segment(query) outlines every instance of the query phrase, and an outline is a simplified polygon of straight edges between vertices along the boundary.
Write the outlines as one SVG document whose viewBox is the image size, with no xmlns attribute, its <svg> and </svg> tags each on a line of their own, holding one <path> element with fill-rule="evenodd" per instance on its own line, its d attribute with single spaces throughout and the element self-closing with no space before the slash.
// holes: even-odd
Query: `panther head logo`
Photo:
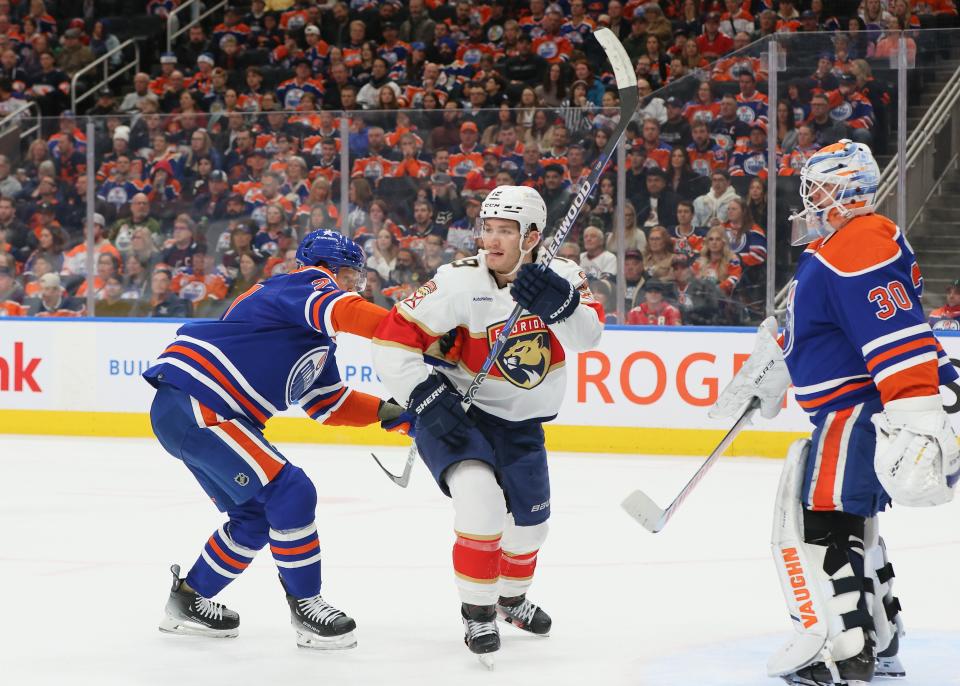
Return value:
<svg viewBox="0 0 960 686">
<path fill-rule="evenodd" d="M 497 365 L 504 377 L 516 386 L 528 389 L 538 386 L 549 371 L 551 356 L 549 333 L 544 329 L 512 335 L 506 346 L 497 361 Z"/>
</svg>

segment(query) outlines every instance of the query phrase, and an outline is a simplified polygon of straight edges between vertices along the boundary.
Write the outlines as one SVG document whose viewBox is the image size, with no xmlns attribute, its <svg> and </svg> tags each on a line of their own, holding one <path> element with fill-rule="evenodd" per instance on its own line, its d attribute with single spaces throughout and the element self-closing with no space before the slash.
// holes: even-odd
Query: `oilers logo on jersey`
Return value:
<svg viewBox="0 0 960 686">
<path fill-rule="evenodd" d="M 286 383 L 286 398 L 289 405 L 295 404 L 311 386 L 322 371 L 326 363 L 330 350 L 329 346 L 322 346 L 311 350 L 302 356 L 292 367 Z"/>
<path fill-rule="evenodd" d="M 526 389 L 534 388 L 544 379 L 551 363 L 551 348 L 548 330 L 540 318 L 534 315 L 528 315 L 519 320 L 508 338 L 507 344 L 496 360 L 497 367 L 506 379 L 515 386 Z M 488 343 L 492 347 L 503 328 L 504 321 L 488 327 Z"/>
</svg>

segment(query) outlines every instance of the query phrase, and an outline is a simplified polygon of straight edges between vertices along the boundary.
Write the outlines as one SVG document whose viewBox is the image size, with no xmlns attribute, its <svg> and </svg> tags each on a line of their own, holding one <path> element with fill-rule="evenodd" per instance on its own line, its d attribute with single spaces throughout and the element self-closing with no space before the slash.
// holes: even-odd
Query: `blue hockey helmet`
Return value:
<svg viewBox="0 0 960 686">
<path fill-rule="evenodd" d="M 356 288 L 362 291 L 365 280 L 365 255 L 362 249 L 356 243 L 337 231 L 325 229 L 318 229 L 307 234 L 301 242 L 297 250 L 296 258 L 302 266 L 316 266 L 322 264 L 330 269 L 334 274 L 338 274 L 341 267 L 346 267 L 355 270 L 359 273 L 359 282 Z"/>
</svg>

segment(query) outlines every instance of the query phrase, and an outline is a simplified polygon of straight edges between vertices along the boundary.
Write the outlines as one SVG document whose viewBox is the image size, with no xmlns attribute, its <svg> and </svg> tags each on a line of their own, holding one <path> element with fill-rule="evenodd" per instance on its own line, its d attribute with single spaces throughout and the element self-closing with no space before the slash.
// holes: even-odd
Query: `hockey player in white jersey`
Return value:
<svg viewBox="0 0 960 686">
<path fill-rule="evenodd" d="M 374 332 L 373 357 L 376 370 L 390 394 L 416 414 L 418 451 L 443 492 L 453 500 L 455 540 L 452 557 L 468 648 L 490 666 L 490 655 L 501 647 L 496 617 L 534 634 L 546 635 L 552 625 L 548 614 L 525 597 L 533 579 L 538 552 L 546 537 L 551 502 L 542 422 L 555 418 L 564 394 L 566 353 L 596 347 L 603 329 L 603 310 L 590 293 L 584 273 L 572 262 L 558 258 L 546 269 L 533 263 L 546 221 L 546 206 L 538 193 L 529 187 L 499 186 L 488 195 L 481 208 L 476 231 L 481 254 L 441 267 L 434 278 L 397 306 Z M 462 394 L 480 369 L 498 333 L 517 302 L 526 309 L 468 412 L 462 408 Z M 423 353 L 450 330 L 456 330 L 461 350 L 458 367 L 433 369 L 423 362 Z"/>
<path fill-rule="evenodd" d="M 800 173 L 804 210 L 796 218 L 794 245 L 806 245 L 789 292 L 785 331 L 779 340 L 773 317 L 761 326 L 755 350 L 712 409 L 713 417 L 738 415 L 751 397 L 759 397 L 762 416 L 775 417 L 792 381 L 798 404 L 808 412 L 814 429 L 811 439 L 795 441 L 788 453 L 777 498 L 771 547 L 795 634 L 768 662 L 768 672 L 793 684 L 815 686 L 864 684 L 878 677 L 905 676 L 898 652 L 902 625 L 899 600 L 892 594 L 893 568 L 878 529 L 878 514 L 889 505 L 928 506 L 949 502 L 960 474 L 960 453 L 938 387 L 956 381 L 958 375 L 925 320 L 921 302 L 922 278 L 911 247 L 895 223 L 875 212 L 874 201 L 880 174 L 869 148 L 844 139 L 816 152 Z"/>
</svg>

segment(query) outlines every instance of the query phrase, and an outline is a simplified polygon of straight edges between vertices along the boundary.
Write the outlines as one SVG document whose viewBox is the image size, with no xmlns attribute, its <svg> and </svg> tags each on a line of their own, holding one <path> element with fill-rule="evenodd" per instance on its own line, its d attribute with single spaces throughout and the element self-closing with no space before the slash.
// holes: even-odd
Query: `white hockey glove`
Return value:
<svg viewBox="0 0 960 686">
<path fill-rule="evenodd" d="M 886 403 L 883 411 L 871 417 L 878 431 L 874 464 L 879 481 L 895 503 L 912 507 L 933 506 L 949 502 L 953 497 L 953 488 L 960 477 L 960 449 L 939 395 L 895 400 Z"/>
<path fill-rule="evenodd" d="M 775 317 L 768 317 L 759 327 L 754 349 L 750 356 L 729 384 L 725 387 L 708 413 L 711 418 L 728 418 L 740 415 L 745 409 L 748 402 L 755 396 L 760 400 L 760 412 L 763 417 L 769 419 L 775 417 L 780 411 L 784 397 L 791 382 L 781 348 L 776 339 L 778 327 Z"/>
</svg>

